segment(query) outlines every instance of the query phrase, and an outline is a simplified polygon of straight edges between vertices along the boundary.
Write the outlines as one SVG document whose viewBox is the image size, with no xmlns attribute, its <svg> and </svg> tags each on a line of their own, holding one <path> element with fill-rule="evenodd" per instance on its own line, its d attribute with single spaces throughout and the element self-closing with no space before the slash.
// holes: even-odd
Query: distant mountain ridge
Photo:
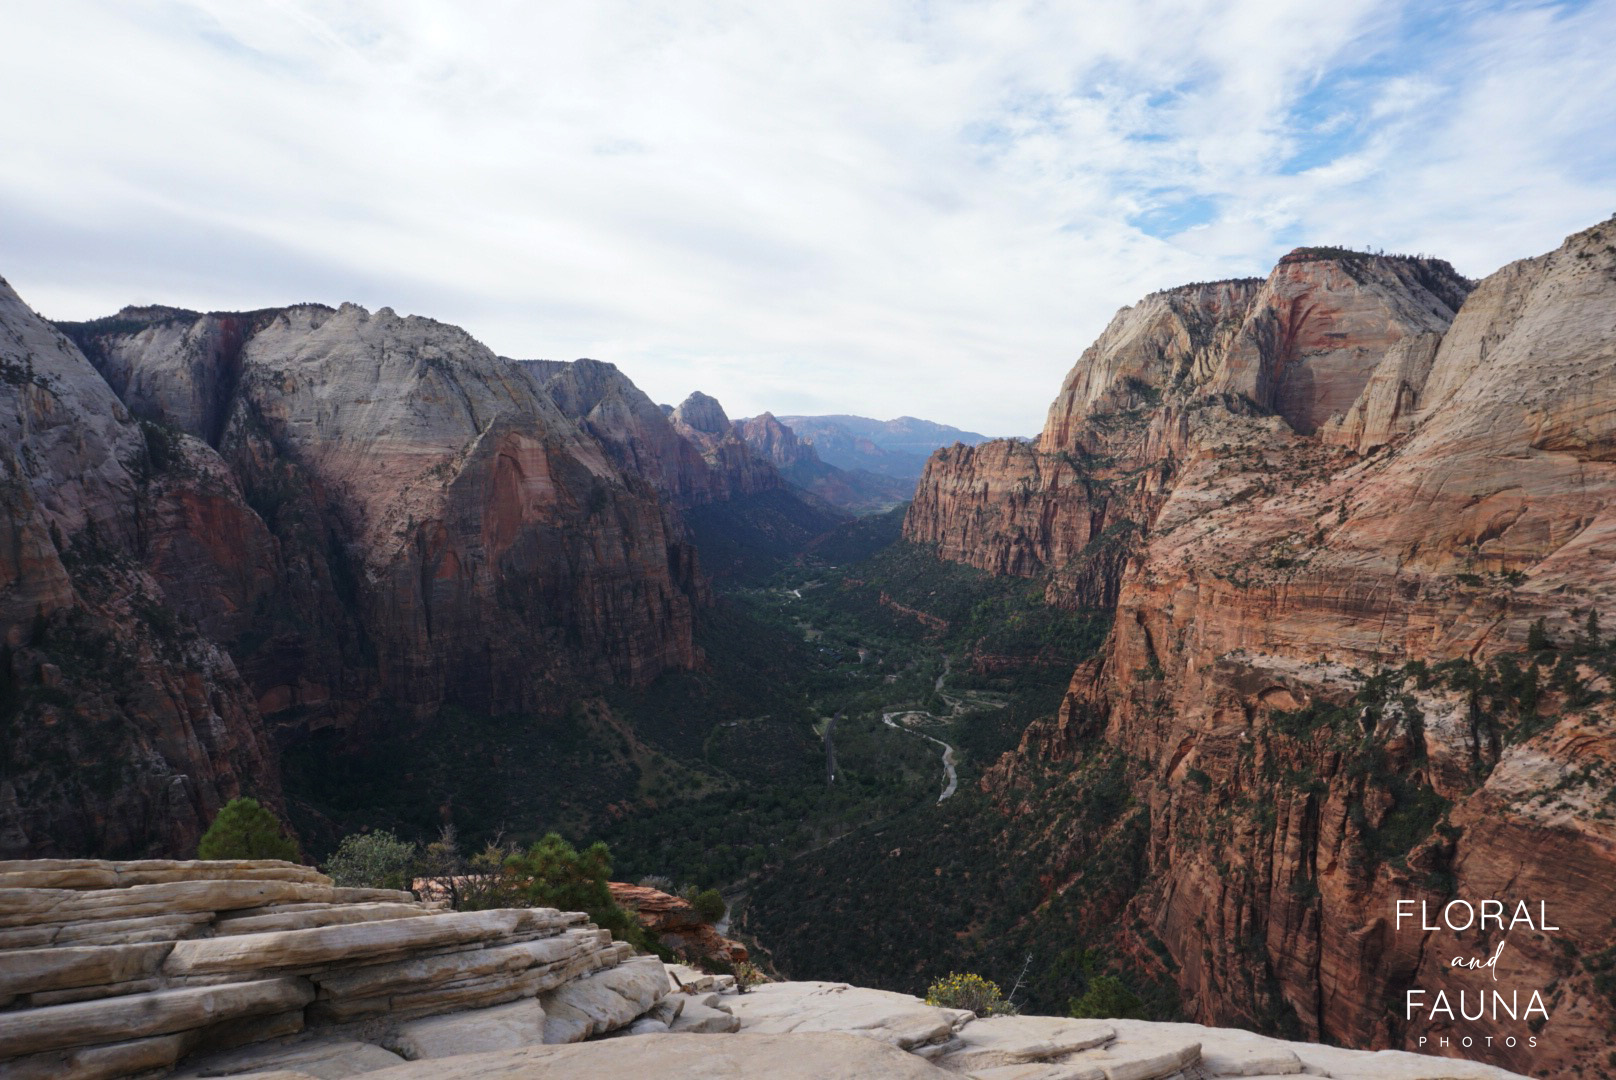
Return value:
<svg viewBox="0 0 1616 1080">
<path fill-rule="evenodd" d="M 844 470 L 859 470 L 907 480 L 918 480 L 932 451 L 958 443 L 973 446 L 989 440 L 989 436 L 909 416 L 884 421 L 855 415 L 833 414 L 814 416 L 789 415 L 776 418 L 791 429 L 799 439 L 812 446 L 821 460 Z"/>
</svg>

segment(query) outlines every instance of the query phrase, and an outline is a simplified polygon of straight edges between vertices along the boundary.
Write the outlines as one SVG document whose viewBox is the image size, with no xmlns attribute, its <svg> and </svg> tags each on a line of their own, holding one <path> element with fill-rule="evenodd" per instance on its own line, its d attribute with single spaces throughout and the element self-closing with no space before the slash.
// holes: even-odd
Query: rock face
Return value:
<svg viewBox="0 0 1616 1080">
<path fill-rule="evenodd" d="M 553 403 L 528 372 L 501 360 L 461 330 L 434 321 L 346 305 L 339 309 L 308 306 L 236 316 L 128 309 L 114 319 L 70 328 L 135 413 L 214 442 L 281 545 L 277 584 L 254 613 L 253 649 L 234 644 L 266 715 L 311 712 L 339 718 L 372 694 L 425 718 L 447 700 L 488 713 L 543 710 L 559 685 L 580 678 L 642 684 L 665 669 L 692 664 L 690 560 L 654 493 L 638 474 L 623 471 Z M 289 633 L 293 621 L 314 622 L 313 632 Z"/>
<path fill-rule="evenodd" d="M 756 494 L 780 488 L 783 483 L 779 473 L 766 458 L 753 453 L 739 430 L 730 422 L 718 400 L 696 390 L 670 414 L 673 427 L 698 448 L 710 467 L 725 500 Z"/>
<path fill-rule="evenodd" d="M 744 946 L 719 934 L 713 924 L 702 919 L 688 901 L 653 888 L 612 881 L 609 886 L 613 902 L 635 914 L 640 924 L 655 935 L 661 943 L 687 961 L 696 962 L 709 958 L 732 964 L 748 960 L 748 951 Z"/>
<path fill-rule="evenodd" d="M 1616 610 L 1616 453 L 1616 220 L 1573 236 L 1557 251 L 1504 268 L 1472 290 L 1440 262 L 1309 249 L 1288 256 L 1265 282 L 1231 282 L 1166 291 L 1123 311 L 1067 379 L 1037 446 L 996 443 L 934 455 L 905 528 L 945 556 L 1004 574 L 1047 575 L 1052 602 L 1116 609 L 1104 656 L 1078 670 L 1058 720 L 1034 725 L 986 783 L 1007 807 L 1034 796 L 1036 776 L 1075 761 L 1099 738 L 1138 760 L 1134 795 L 1150 809 L 1149 881 L 1128 907 L 1120 940 L 1151 966 L 1147 937 L 1164 946 L 1189 1011 L 1208 1023 L 1262 1024 L 1351 1045 L 1411 1047 L 1446 1036 L 1493 1037 L 1489 1059 L 1541 1076 L 1562 1076 L 1606 1049 L 1616 1005 L 1594 982 L 1615 944 L 1599 885 L 1616 877 L 1616 831 L 1598 803 L 1616 756 L 1606 692 L 1611 648 L 1586 618 Z M 1507 1015 L 1459 1024 L 1404 1017 L 1404 989 L 1484 989 L 1444 969 L 1452 955 L 1479 952 L 1486 941 L 1394 927 L 1395 901 L 1509 896 L 1546 904 L 1559 931 L 1510 935 L 1499 981 L 1545 994 L 1550 1018 L 1533 1029 Z"/>
<path fill-rule="evenodd" d="M 0 855 L 66 849 L 125 854 L 146 851 L 155 836 L 176 847 L 191 846 L 224 801 L 249 791 L 276 805 L 280 792 L 274 757 L 257 719 L 252 693 L 231 659 L 198 628 L 219 628 L 252 603 L 271 574 L 272 538 L 206 443 L 139 425 L 69 339 L 36 316 L 0 281 L 0 497 L 8 524 L 0 549 L 0 685 L 6 720 L 0 739 Z M 175 615 L 168 586 L 189 599 L 210 598 L 191 621 Z"/>
</svg>

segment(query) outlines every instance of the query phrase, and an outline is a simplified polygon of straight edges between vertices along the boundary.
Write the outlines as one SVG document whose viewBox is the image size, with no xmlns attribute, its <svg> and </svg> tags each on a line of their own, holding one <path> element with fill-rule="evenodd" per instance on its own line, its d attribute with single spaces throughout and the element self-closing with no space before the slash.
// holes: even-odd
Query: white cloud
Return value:
<svg viewBox="0 0 1616 1080">
<path fill-rule="evenodd" d="M 256 0 L 22 0 L 9 6 L 0 87 L 0 268 L 35 306 L 56 317 L 91 317 L 138 299 L 214 308 L 345 298 L 458 322 L 507 355 L 610 358 L 663 401 L 702 387 L 731 411 L 909 413 L 991 432 L 1033 432 L 1067 367 L 1117 307 L 1177 281 L 1262 272 L 1293 242 L 1337 242 L 1439 253 L 1474 275 L 1542 249 L 1609 212 L 1616 84 L 1599 44 L 1616 38 L 1613 4 L 1401 7 L 1365 0 L 1248 4 L 1187 0 L 1128 5 L 1053 3 L 592 3 Z M 1214 221 L 1154 237 L 1130 222 L 1179 207 L 1216 209 Z"/>
</svg>

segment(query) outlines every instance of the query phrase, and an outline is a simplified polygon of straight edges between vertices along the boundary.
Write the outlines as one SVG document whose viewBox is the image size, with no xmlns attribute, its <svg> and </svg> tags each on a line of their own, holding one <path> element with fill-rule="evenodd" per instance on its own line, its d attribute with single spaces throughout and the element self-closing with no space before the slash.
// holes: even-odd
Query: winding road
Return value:
<svg viewBox="0 0 1616 1080">
<path fill-rule="evenodd" d="M 937 801 L 941 803 L 955 794 L 958 786 L 958 779 L 955 760 L 955 748 L 941 740 L 898 723 L 895 718 L 902 717 L 925 717 L 929 719 L 941 719 L 928 712 L 916 710 L 900 710 L 881 714 L 883 723 L 892 728 L 904 731 L 932 741 L 943 748 L 942 760 L 945 773 L 945 785 Z M 943 670 L 936 680 L 934 688 L 940 695 L 950 670 L 951 658 L 945 656 Z M 960 700 L 944 697 L 949 705 L 951 714 L 960 708 Z"/>
</svg>

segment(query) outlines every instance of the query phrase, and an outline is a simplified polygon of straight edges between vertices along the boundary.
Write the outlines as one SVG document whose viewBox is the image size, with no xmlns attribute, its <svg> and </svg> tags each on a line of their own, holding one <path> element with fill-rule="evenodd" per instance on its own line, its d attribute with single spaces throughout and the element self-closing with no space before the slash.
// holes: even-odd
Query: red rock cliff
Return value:
<svg viewBox="0 0 1616 1080">
<path fill-rule="evenodd" d="M 1037 725 L 988 780 L 1010 802 L 1031 770 L 1077 759 L 1099 737 L 1141 762 L 1134 793 L 1151 810 L 1150 878 L 1125 919 L 1165 944 L 1188 1009 L 1200 1021 L 1280 1026 L 1354 1046 L 1416 1046 L 1420 1036 L 1494 1037 L 1487 1060 L 1539 1076 L 1561 1076 L 1606 1051 L 1616 1003 L 1595 980 L 1616 943 L 1606 904 L 1616 873 L 1616 830 L 1603 799 L 1616 772 L 1606 641 L 1581 629 L 1590 612 L 1616 613 L 1616 220 L 1572 237 L 1558 251 L 1506 267 L 1470 291 L 1438 262 L 1302 251 L 1261 284 L 1177 289 L 1123 313 L 1067 380 L 1040 445 L 943 450 L 931 462 L 907 532 L 945 555 L 1005 573 L 1062 572 L 1123 507 L 1140 528 L 1118 568 L 1114 629 L 1101 659 L 1078 670 L 1059 720 Z M 1453 938 L 1393 928 L 1394 900 L 1511 897 L 1546 903 L 1560 931 L 1510 934 L 1499 984 L 1546 991 L 1552 1018 L 1533 1033 L 1519 1020 L 1404 1022 L 1403 990 L 1482 985 L 1444 969 Z M 1189 302 L 1194 321 L 1162 309 Z M 1497 943 L 1466 938 L 1467 955 Z"/>
</svg>

